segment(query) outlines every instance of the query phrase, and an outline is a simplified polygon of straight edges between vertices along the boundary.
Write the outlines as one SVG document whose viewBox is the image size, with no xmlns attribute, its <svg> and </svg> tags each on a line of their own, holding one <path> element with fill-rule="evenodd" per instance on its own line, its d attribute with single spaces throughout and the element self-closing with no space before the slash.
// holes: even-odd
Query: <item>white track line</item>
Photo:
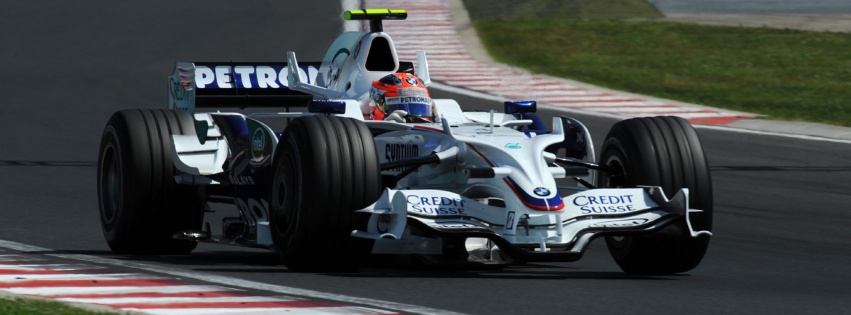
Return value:
<svg viewBox="0 0 851 315">
<path fill-rule="evenodd" d="M 33 295 L 47 297 L 69 295 L 73 294 L 82 295 L 86 294 L 97 295 L 112 295 L 132 293 L 162 293 L 166 294 L 171 293 L 200 292 L 227 292 L 240 293 L 241 291 L 219 286 L 203 285 L 168 285 L 164 286 L 149 286 L 145 287 L 127 286 L 82 287 L 47 287 L 25 288 L 12 288 L 3 290 L 16 294 Z"/>
<path fill-rule="evenodd" d="M 109 297 L 95 298 L 58 298 L 55 300 L 70 302 L 111 305 L 112 304 L 138 303 L 149 304 L 191 303 L 207 303 L 230 302 L 275 302 L 298 301 L 297 299 L 288 299 L 280 297 L 248 296 L 237 296 L 235 297 L 123 297 L 113 298 Z"/>
<path fill-rule="evenodd" d="M 42 270 L 63 271 L 70 271 L 87 270 L 98 269 L 98 267 L 94 266 L 78 264 L 20 264 L 14 265 L 0 264 L 0 272 L 7 272 L 4 270 L 21 270 L 38 271 Z"/>
<path fill-rule="evenodd" d="M 299 308 L 288 308 L 275 310 L 271 310 L 266 308 L 242 308 L 238 309 L 228 308 L 198 308 L 181 310 L 173 309 L 138 309 L 128 308 L 123 310 L 132 311 L 136 311 L 159 315 L 203 315 L 226 314 L 239 314 L 262 315 L 305 315 L 352 314 L 353 308 L 318 307 L 309 309 Z M 361 314 L 372 314 L 375 310 L 364 310 Z"/>
<path fill-rule="evenodd" d="M 136 273 L 114 274 L 27 274 L 23 273 L 21 274 L 0 274 L 0 283 L 4 284 L 13 285 L 17 282 L 25 282 L 37 280 L 45 281 L 48 280 L 72 280 L 76 279 L 95 280 L 109 280 L 132 279 L 144 278 L 149 279 L 154 279 L 155 277 L 145 275 Z M 163 280 L 168 278 L 159 278 Z"/>
</svg>

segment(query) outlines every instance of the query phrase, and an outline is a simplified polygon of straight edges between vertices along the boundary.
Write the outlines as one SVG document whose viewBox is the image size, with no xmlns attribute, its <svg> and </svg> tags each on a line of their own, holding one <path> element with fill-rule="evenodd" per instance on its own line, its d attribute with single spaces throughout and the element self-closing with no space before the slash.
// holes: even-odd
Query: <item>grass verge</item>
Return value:
<svg viewBox="0 0 851 315">
<path fill-rule="evenodd" d="M 483 43 L 495 60 L 541 73 L 578 80 L 615 89 L 712 106 L 767 115 L 771 119 L 812 121 L 851 127 L 851 37 L 847 34 L 761 28 L 705 26 L 677 23 L 599 19 L 520 19 L 498 20 L 475 19 L 474 24 Z"/>
</svg>

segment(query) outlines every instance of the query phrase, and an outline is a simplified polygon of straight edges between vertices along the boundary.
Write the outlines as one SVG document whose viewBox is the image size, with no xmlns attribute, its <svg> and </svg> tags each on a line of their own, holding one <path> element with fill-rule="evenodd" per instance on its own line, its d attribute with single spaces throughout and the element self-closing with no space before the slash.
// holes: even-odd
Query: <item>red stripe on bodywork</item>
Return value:
<svg viewBox="0 0 851 315">
<path fill-rule="evenodd" d="M 503 178 L 503 180 L 510 189 L 517 195 L 519 200 L 527 207 L 534 210 L 541 211 L 557 211 L 561 210 L 566 206 L 563 202 L 557 206 L 540 206 L 532 204 L 527 201 L 519 190 L 510 182 L 508 178 Z"/>
<path fill-rule="evenodd" d="M 529 208 L 534 210 L 541 211 L 557 211 L 561 210 L 566 206 L 563 202 L 557 206 L 540 206 L 532 204 L 528 202 L 517 188 L 510 182 L 508 178 L 504 177 L 503 176 L 503 180 L 506 184 L 515 194 L 522 203 Z M 487 163 L 492 167 L 496 165 L 487 158 L 473 145 L 467 144 L 468 148 L 469 147 L 475 152 Z"/>
<path fill-rule="evenodd" d="M 465 144 L 469 147 L 475 152 L 491 167 L 495 167 L 495 164 L 492 162 L 472 144 Z"/>
<path fill-rule="evenodd" d="M 418 125 L 417 125 L 412 128 L 414 129 L 418 129 L 426 131 L 430 131 L 435 132 L 444 133 L 444 130 L 442 129 L 435 128 L 426 126 Z"/>
</svg>

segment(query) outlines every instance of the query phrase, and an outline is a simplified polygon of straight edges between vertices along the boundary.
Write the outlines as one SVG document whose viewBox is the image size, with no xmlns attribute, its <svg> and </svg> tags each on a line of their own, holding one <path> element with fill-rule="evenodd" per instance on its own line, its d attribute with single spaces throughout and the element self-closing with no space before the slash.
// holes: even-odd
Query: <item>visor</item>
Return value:
<svg viewBox="0 0 851 315">
<path fill-rule="evenodd" d="M 431 99 L 426 96 L 404 96 L 402 97 L 387 97 L 385 100 L 384 109 L 386 113 L 391 113 L 396 110 L 403 110 L 407 112 L 409 116 L 422 117 L 431 117 L 432 115 Z"/>
</svg>

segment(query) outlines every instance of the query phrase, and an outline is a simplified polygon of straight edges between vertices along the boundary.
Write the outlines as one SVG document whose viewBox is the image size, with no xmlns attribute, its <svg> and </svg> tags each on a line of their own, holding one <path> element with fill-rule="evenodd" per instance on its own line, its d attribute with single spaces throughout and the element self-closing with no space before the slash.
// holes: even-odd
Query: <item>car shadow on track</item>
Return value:
<svg viewBox="0 0 851 315">
<path fill-rule="evenodd" d="M 454 278 L 524 280 L 592 279 L 607 280 L 676 280 L 689 275 L 651 276 L 629 275 L 621 272 L 580 270 L 580 268 L 562 263 L 520 263 L 498 264 L 466 263 L 425 263 L 412 257 L 401 257 L 374 259 L 366 262 L 359 273 L 312 273 L 318 275 L 347 278 L 387 278 L 410 279 Z M 203 251 L 186 255 L 127 255 L 117 254 L 107 250 L 51 250 L 49 251 L 31 251 L 26 254 L 60 256 L 73 259 L 75 255 L 84 255 L 130 262 L 157 265 L 173 266 L 199 272 L 243 274 L 274 274 L 293 273 L 281 264 L 277 254 L 266 251 Z"/>
<path fill-rule="evenodd" d="M 358 273 L 333 274 L 333 276 L 351 278 L 469 278 L 515 280 L 548 280 L 571 279 L 632 280 L 673 280 L 684 275 L 668 276 L 645 276 L 629 275 L 621 272 L 585 270 L 570 263 L 520 263 L 496 264 L 466 263 L 437 263 L 427 264 L 416 261 L 405 261 L 399 262 L 371 261 Z"/>
<path fill-rule="evenodd" d="M 20 160 L 0 160 L 0 166 L 12 166 L 39 167 L 97 167 L 97 162 L 93 161 L 42 161 L 26 160 L 28 161 Z"/>
<path fill-rule="evenodd" d="M 201 251 L 183 255 L 132 255 L 118 254 L 108 250 L 65 250 L 31 251 L 26 254 L 60 256 L 72 258 L 76 255 L 83 255 L 129 262 L 148 263 L 186 267 L 190 269 L 199 269 L 222 265 L 223 269 L 244 267 L 252 267 L 251 272 L 262 272 L 261 268 L 266 268 L 266 272 L 287 271 L 280 263 L 277 255 L 271 252 L 256 250 L 239 250 Z"/>
<path fill-rule="evenodd" d="M 792 165 L 784 166 L 771 166 L 749 165 L 745 165 L 741 166 L 713 166 L 709 168 L 713 172 L 740 171 L 771 171 L 794 172 L 851 172 L 851 166 L 796 166 Z"/>
</svg>

